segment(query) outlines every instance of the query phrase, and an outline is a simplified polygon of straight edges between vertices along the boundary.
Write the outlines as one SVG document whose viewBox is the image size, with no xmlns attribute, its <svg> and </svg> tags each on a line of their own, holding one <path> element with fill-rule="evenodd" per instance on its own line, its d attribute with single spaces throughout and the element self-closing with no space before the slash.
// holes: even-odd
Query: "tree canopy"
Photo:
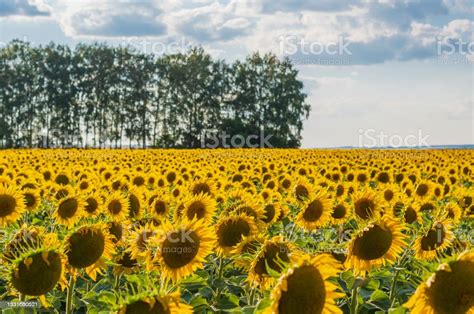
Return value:
<svg viewBox="0 0 474 314">
<path fill-rule="evenodd" d="M 300 145 L 303 122 L 309 115 L 310 107 L 305 101 L 302 82 L 298 80 L 296 70 L 288 59 L 279 60 L 274 54 L 252 54 L 244 60 L 230 64 L 222 60 L 214 60 L 202 47 L 195 47 L 186 52 L 159 56 L 136 52 L 128 47 L 112 47 L 105 44 L 80 44 L 73 48 L 52 43 L 45 46 L 34 47 L 27 42 L 14 40 L 0 50 L 0 148 L 23 147 L 158 147 L 191 148 L 202 147 L 208 134 L 238 135 L 244 137 L 253 136 L 257 143 L 263 135 L 271 135 L 270 143 L 274 147 L 296 147 Z M 222 147 L 223 143 L 219 140 L 215 146 Z"/>
</svg>

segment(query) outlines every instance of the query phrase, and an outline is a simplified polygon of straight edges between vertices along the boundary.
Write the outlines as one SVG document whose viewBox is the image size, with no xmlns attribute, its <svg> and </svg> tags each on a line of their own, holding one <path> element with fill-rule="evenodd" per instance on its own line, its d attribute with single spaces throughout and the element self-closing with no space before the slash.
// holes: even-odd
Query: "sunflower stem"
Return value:
<svg viewBox="0 0 474 314">
<path fill-rule="evenodd" d="M 223 268 L 224 262 L 223 257 L 220 257 L 219 260 L 218 277 L 219 281 L 221 281 L 223 276 Z M 222 292 L 222 288 L 221 290 L 220 287 L 218 287 L 216 293 L 216 300 L 218 300 Z"/>
<path fill-rule="evenodd" d="M 350 313 L 353 314 L 357 314 L 358 312 L 358 290 L 359 288 L 357 284 L 353 286 L 351 300 L 350 309 Z"/>
<path fill-rule="evenodd" d="M 75 280 L 74 276 L 71 276 L 70 279 L 67 292 L 66 312 L 66 314 L 72 314 L 73 306 L 73 300 L 72 295 L 73 297 L 73 292 L 75 284 Z"/>
<path fill-rule="evenodd" d="M 390 308 L 392 308 L 394 304 L 395 300 L 395 294 L 396 286 L 401 270 L 401 268 L 397 268 L 392 282 L 390 290 L 389 299 Z"/>
</svg>

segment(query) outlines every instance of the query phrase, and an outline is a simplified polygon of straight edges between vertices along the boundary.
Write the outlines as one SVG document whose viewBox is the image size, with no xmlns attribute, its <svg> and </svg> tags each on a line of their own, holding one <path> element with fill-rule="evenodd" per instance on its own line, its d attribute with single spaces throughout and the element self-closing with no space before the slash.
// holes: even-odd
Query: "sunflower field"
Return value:
<svg viewBox="0 0 474 314">
<path fill-rule="evenodd" d="M 473 247 L 474 195 L 474 152 L 469 150 L 305 150 L 273 149 L 157 150 L 33 150 L 1 150 L 0 157 L 0 303 L 4 313 L 32 312 L 41 313 L 364 313 L 474 313 L 474 251 Z M 20 309 L 10 306 L 22 302 L 36 302 L 37 307 Z"/>
</svg>

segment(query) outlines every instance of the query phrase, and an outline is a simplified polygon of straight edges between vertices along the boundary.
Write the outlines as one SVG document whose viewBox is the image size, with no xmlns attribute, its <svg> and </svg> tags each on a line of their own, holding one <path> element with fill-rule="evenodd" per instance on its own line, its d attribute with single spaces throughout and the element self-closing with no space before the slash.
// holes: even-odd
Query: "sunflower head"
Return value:
<svg viewBox="0 0 474 314">
<path fill-rule="evenodd" d="M 230 215 L 221 217 L 217 223 L 215 231 L 217 239 L 217 251 L 219 255 L 230 255 L 237 245 L 241 242 L 244 237 L 248 237 L 252 236 L 256 234 L 257 228 L 255 224 L 254 219 L 245 214 L 236 215 L 232 214 Z"/>
<path fill-rule="evenodd" d="M 52 290 L 58 283 L 60 281 L 63 274 L 63 262 L 61 254 L 56 250 L 41 249 L 28 254 L 26 254 L 14 262 L 11 273 L 11 284 L 17 291 L 25 295 L 34 296 L 41 296 Z"/>
<path fill-rule="evenodd" d="M 415 293 L 404 306 L 410 309 L 412 313 L 470 313 L 474 308 L 474 251 L 468 251 L 463 253 L 455 260 L 441 265 L 438 269 L 426 282 L 421 284 L 417 289 Z"/>
<path fill-rule="evenodd" d="M 0 226 L 16 221 L 26 209 L 25 200 L 21 192 L 16 190 L 13 186 L 7 187 L 0 183 Z"/>
<path fill-rule="evenodd" d="M 158 264 L 163 274 L 164 278 L 175 282 L 191 274 L 197 269 L 203 267 L 203 263 L 207 255 L 211 253 L 215 245 L 215 237 L 211 227 L 206 224 L 204 220 L 199 220 L 195 219 L 191 221 L 185 220 L 175 226 L 169 223 L 165 223 L 161 228 L 162 233 L 154 238 L 152 244 L 156 249 L 156 253 L 154 262 Z"/>
<path fill-rule="evenodd" d="M 278 313 L 343 313 L 337 306 L 335 300 L 345 295 L 336 291 L 337 287 L 329 281 L 329 278 L 338 276 L 342 265 L 337 262 L 328 254 L 322 254 L 311 258 L 307 256 L 302 257 L 299 261 L 295 262 L 279 280 L 277 284 L 272 291 L 271 296 L 272 305 L 266 312 L 277 314 Z"/>
<path fill-rule="evenodd" d="M 357 233 L 350 242 L 349 247 L 349 253 L 345 264 L 349 268 L 353 268 L 356 274 L 363 274 L 373 268 L 377 268 L 383 265 L 393 263 L 403 250 L 406 244 L 405 241 L 406 236 L 402 232 L 404 228 L 398 221 L 384 216 L 375 222 L 368 225 Z"/>
<path fill-rule="evenodd" d="M 326 192 L 320 191 L 311 198 L 306 200 L 302 205 L 300 211 L 297 216 L 296 220 L 296 224 L 300 225 L 304 229 L 310 231 L 322 226 L 328 222 L 331 216 L 331 211 L 332 211 L 330 198 Z"/>
</svg>

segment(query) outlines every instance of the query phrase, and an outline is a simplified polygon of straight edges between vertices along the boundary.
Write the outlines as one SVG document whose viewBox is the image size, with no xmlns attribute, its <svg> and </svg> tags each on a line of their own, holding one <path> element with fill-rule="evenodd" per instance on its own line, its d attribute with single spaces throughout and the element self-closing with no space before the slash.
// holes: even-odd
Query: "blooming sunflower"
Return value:
<svg viewBox="0 0 474 314">
<path fill-rule="evenodd" d="M 415 190 L 413 194 L 413 196 L 414 196 L 420 199 L 428 199 L 433 195 L 435 186 L 432 181 L 424 180 L 416 184 Z"/>
<path fill-rule="evenodd" d="M 353 207 L 353 211 L 354 215 L 357 219 L 364 220 L 368 220 L 372 218 L 376 218 L 380 216 L 381 208 L 381 201 L 379 196 L 376 192 L 369 190 L 359 191 L 354 192 L 351 196 Z"/>
<path fill-rule="evenodd" d="M 68 265 L 71 270 L 71 273 L 75 274 L 78 269 L 85 269 L 86 273 L 95 281 L 98 273 L 100 274 L 102 270 L 106 268 L 106 261 L 111 259 L 112 255 L 115 250 L 112 241 L 111 235 L 108 233 L 107 228 L 104 224 L 101 223 L 97 224 L 90 224 L 81 226 L 72 231 L 66 236 L 65 243 L 65 249 Z"/>
<path fill-rule="evenodd" d="M 266 202 L 264 206 L 263 207 L 263 216 L 261 219 L 263 222 L 269 225 L 273 224 L 278 218 L 280 216 L 281 208 L 278 202 Z"/>
<path fill-rule="evenodd" d="M 154 246 L 157 248 L 154 262 L 157 262 L 164 278 L 175 282 L 191 274 L 197 269 L 202 268 L 206 257 L 211 253 L 215 245 L 215 237 L 211 227 L 207 225 L 205 221 L 201 219 L 200 220 L 194 219 L 191 221 L 185 219 L 178 224 L 174 225 L 166 223 L 161 226 L 162 234 L 153 238 Z"/>
<path fill-rule="evenodd" d="M 17 191 L 13 186 L 7 187 L 0 183 L 0 226 L 3 226 L 9 223 L 14 222 L 19 218 L 26 208 L 24 198 L 20 191 Z"/>
<path fill-rule="evenodd" d="M 342 266 L 329 254 L 321 254 L 312 258 L 305 256 L 299 259 L 285 274 L 281 276 L 277 284 L 272 291 L 271 296 L 271 306 L 267 308 L 266 313 L 280 314 L 291 313 L 343 313 L 336 304 L 335 300 L 345 295 L 337 291 L 337 286 L 328 280 L 331 277 L 337 277 Z"/>
<path fill-rule="evenodd" d="M 406 245 L 405 241 L 406 237 L 403 233 L 403 225 L 391 218 L 383 217 L 374 222 L 369 224 L 355 235 L 349 243 L 348 256 L 345 264 L 347 268 L 353 269 L 356 274 L 364 274 L 374 268 L 377 268 L 383 265 L 393 263 L 403 250 Z"/>
<path fill-rule="evenodd" d="M 450 246 L 453 238 L 452 227 L 452 223 L 450 219 L 446 218 L 435 222 L 430 228 L 415 240 L 414 248 L 416 252 L 415 257 L 419 259 L 424 259 L 429 260 L 435 258 L 438 253 L 444 250 Z"/>
<path fill-rule="evenodd" d="M 327 193 L 322 190 L 302 203 L 301 209 L 297 215 L 295 223 L 300 226 L 304 229 L 308 231 L 314 230 L 319 227 L 325 225 L 329 220 L 331 216 L 331 211 L 332 211 L 330 198 Z"/>
<path fill-rule="evenodd" d="M 216 250 L 219 255 L 231 255 L 236 246 L 241 242 L 244 237 L 248 237 L 256 235 L 257 228 L 255 224 L 254 219 L 245 214 L 236 215 L 232 214 L 221 217 L 217 222 L 215 231 L 217 238 L 217 248 Z"/>
<path fill-rule="evenodd" d="M 298 179 L 298 181 L 294 184 L 293 189 L 293 196 L 296 201 L 301 202 L 302 202 L 312 197 L 314 190 L 313 184 L 306 178 L 303 177 Z"/>
<path fill-rule="evenodd" d="M 123 194 L 123 193 L 119 191 L 115 191 L 110 195 L 108 197 L 104 204 L 106 211 L 111 218 L 117 221 L 122 221 L 126 219 L 129 211 L 129 203 L 127 199 Z"/>
<path fill-rule="evenodd" d="M 57 201 L 57 209 L 54 211 L 53 216 L 59 223 L 68 227 L 72 226 L 77 222 L 84 216 L 85 202 L 79 195 L 75 194 L 73 195 L 69 195 Z"/>
<path fill-rule="evenodd" d="M 39 192 L 35 189 L 27 188 L 28 189 L 23 189 L 22 192 L 27 210 L 31 212 L 32 212 L 39 208 L 39 207 L 41 203 L 41 197 Z"/>
<path fill-rule="evenodd" d="M 211 197 L 216 193 L 216 188 L 215 184 L 212 180 L 208 179 L 195 179 L 189 186 L 189 190 L 191 194 L 197 196 L 201 194 L 206 194 Z"/>
<path fill-rule="evenodd" d="M 184 202 L 184 207 L 182 211 L 182 216 L 189 220 L 195 219 L 202 219 L 208 222 L 212 220 L 215 211 L 217 206 L 216 202 L 209 194 L 201 193 L 200 194 L 189 196 Z"/>
<path fill-rule="evenodd" d="M 344 202 L 337 202 L 332 208 L 331 216 L 331 220 L 330 218 L 332 224 L 340 224 L 346 221 L 347 218 L 351 216 L 350 207 Z"/>
<path fill-rule="evenodd" d="M 130 253 L 131 258 L 139 260 L 140 262 L 144 261 L 148 261 L 151 257 L 151 253 L 148 249 L 148 244 L 151 238 L 157 235 L 157 229 L 152 223 L 148 223 L 143 226 L 136 227 L 130 231 L 127 237 L 127 241 L 128 247 L 126 251 Z"/>
<path fill-rule="evenodd" d="M 466 251 L 458 256 L 456 260 L 440 265 L 437 271 L 425 282 L 418 287 L 415 293 L 404 306 L 410 309 L 411 313 L 416 314 L 457 313 L 474 313 L 474 251 Z"/>
<path fill-rule="evenodd" d="M 84 209 L 86 213 L 86 215 L 91 216 L 98 216 L 100 213 L 102 209 L 103 205 L 103 200 L 100 194 L 96 192 L 92 192 L 85 196 L 85 205 Z"/>
</svg>

